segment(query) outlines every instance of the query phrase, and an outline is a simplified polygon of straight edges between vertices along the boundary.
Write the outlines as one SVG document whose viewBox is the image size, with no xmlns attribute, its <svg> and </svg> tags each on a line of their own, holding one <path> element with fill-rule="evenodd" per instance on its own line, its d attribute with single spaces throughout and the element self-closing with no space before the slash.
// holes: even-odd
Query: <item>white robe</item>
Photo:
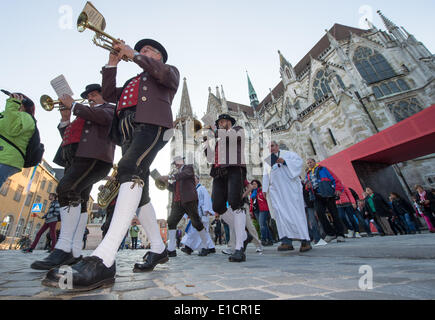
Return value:
<svg viewBox="0 0 435 320">
<path fill-rule="evenodd" d="M 305 211 L 302 185 L 299 177 L 302 171 L 303 161 L 295 152 L 281 150 L 279 156 L 286 161 L 286 165 L 281 165 L 275 164 L 272 168 L 265 160 L 263 174 L 263 192 L 267 192 L 267 199 L 272 218 L 275 219 L 280 239 L 286 237 L 290 239 L 301 240 L 310 240 L 306 215 Z"/>
<path fill-rule="evenodd" d="M 215 248 L 214 243 L 209 233 L 209 216 L 206 212 L 214 213 L 212 209 L 212 203 L 211 198 L 206 188 L 202 185 L 197 188 L 198 198 L 198 213 L 200 217 L 206 231 L 208 240 L 206 246 L 209 249 Z M 191 225 L 188 230 L 182 238 L 181 243 L 188 246 L 193 250 L 201 250 L 201 239 L 198 231 Z"/>
</svg>

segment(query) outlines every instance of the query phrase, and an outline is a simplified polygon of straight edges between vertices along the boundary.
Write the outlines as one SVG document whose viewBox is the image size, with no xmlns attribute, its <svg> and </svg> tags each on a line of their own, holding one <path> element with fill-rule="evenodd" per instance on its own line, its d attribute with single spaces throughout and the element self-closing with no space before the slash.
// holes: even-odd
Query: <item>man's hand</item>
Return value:
<svg viewBox="0 0 435 320">
<path fill-rule="evenodd" d="M 281 158 L 278 158 L 276 162 L 276 163 L 283 164 L 284 164 L 285 160 Z"/>
<path fill-rule="evenodd" d="M 158 179 L 161 181 L 165 183 L 168 183 L 169 179 L 169 177 L 167 176 L 162 176 Z"/>
<path fill-rule="evenodd" d="M 66 108 L 71 109 L 74 102 L 74 100 L 70 95 L 64 94 L 59 99 L 60 101 Z"/>
<path fill-rule="evenodd" d="M 119 63 L 122 60 L 118 57 L 117 53 L 116 55 L 111 52 L 109 56 L 109 59 L 108 66 L 111 66 L 116 67 Z"/>
<path fill-rule="evenodd" d="M 124 41 L 121 41 L 115 45 L 114 44 L 114 48 L 118 51 L 119 49 L 118 57 L 120 60 L 124 57 L 126 57 L 132 60 L 134 57 L 136 51 L 131 48 L 130 46 L 126 45 Z"/>
</svg>

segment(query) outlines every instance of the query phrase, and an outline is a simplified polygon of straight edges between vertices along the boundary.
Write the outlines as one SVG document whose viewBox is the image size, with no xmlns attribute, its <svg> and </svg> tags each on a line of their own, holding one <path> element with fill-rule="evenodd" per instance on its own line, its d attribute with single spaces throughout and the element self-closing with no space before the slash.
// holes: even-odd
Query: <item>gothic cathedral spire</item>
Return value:
<svg viewBox="0 0 435 320">
<path fill-rule="evenodd" d="M 179 114 L 177 118 L 180 118 L 193 117 L 193 113 L 189 95 L 187 85 L 186 78 L 184 78 L 181 101 L 180 106 Z"/>
<path fill-rule="evenodd" d="M 258 98 L 254 88 L 249 77 L 248 71 L 247 73 L 248 82 L 249 94 L 250 102 L 251 106 L 255 109 L 259 104 Z"/>
</svg>

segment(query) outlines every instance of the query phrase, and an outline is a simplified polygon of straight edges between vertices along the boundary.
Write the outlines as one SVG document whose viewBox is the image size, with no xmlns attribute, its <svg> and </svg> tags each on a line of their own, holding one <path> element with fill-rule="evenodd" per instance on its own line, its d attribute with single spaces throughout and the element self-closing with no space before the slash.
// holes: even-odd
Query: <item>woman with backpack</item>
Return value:
<svg viewBox="0 0 435 320">
<path fill-rule="evenodd" d="M 24 159 L 23 154 L 25 154 L 27 146 L 35 131 L 36 125 L 33 117 L 35 109 L 34 103 L 23 94 L 10 94 L 10 97 L 7 101 L 6 106 L 4 111 L 0 113 L 0 187 L 11 176 L 21 171 L 24 165 Z"/>
</svg>

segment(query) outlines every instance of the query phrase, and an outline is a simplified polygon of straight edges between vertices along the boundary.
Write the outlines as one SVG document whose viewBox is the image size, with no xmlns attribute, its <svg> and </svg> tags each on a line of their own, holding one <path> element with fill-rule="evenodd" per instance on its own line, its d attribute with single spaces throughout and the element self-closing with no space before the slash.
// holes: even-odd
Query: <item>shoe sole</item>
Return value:
<svg viewBox="0 0 435 320">
<path fill-rule="evenodd" d="M 83 287 L 79 286 L 71 289 L 67 289 L 66 292 L 84 292 L 94 290 L 98 288 L 104 288 L 113 286 L 115 282 L 115 278 L 109 278 L 111 279 L 106 279 L 86 287 Z M 48 287 L 59 288 L 59 283 L 45 278 L 45 279 L 42 280 L 41 284 Z"/>
<path fill-rule="evenodd" d="M 169 257 L 165 257 L 165 258 L 160 259 L 152 269 L 150 269 L 146 270 L 133 268 L 133 273 L 142 273 L 149 272 L 153 271 L 155 267 L 159 264 L 163 264 L 169 261 Z"/>
</svg>

